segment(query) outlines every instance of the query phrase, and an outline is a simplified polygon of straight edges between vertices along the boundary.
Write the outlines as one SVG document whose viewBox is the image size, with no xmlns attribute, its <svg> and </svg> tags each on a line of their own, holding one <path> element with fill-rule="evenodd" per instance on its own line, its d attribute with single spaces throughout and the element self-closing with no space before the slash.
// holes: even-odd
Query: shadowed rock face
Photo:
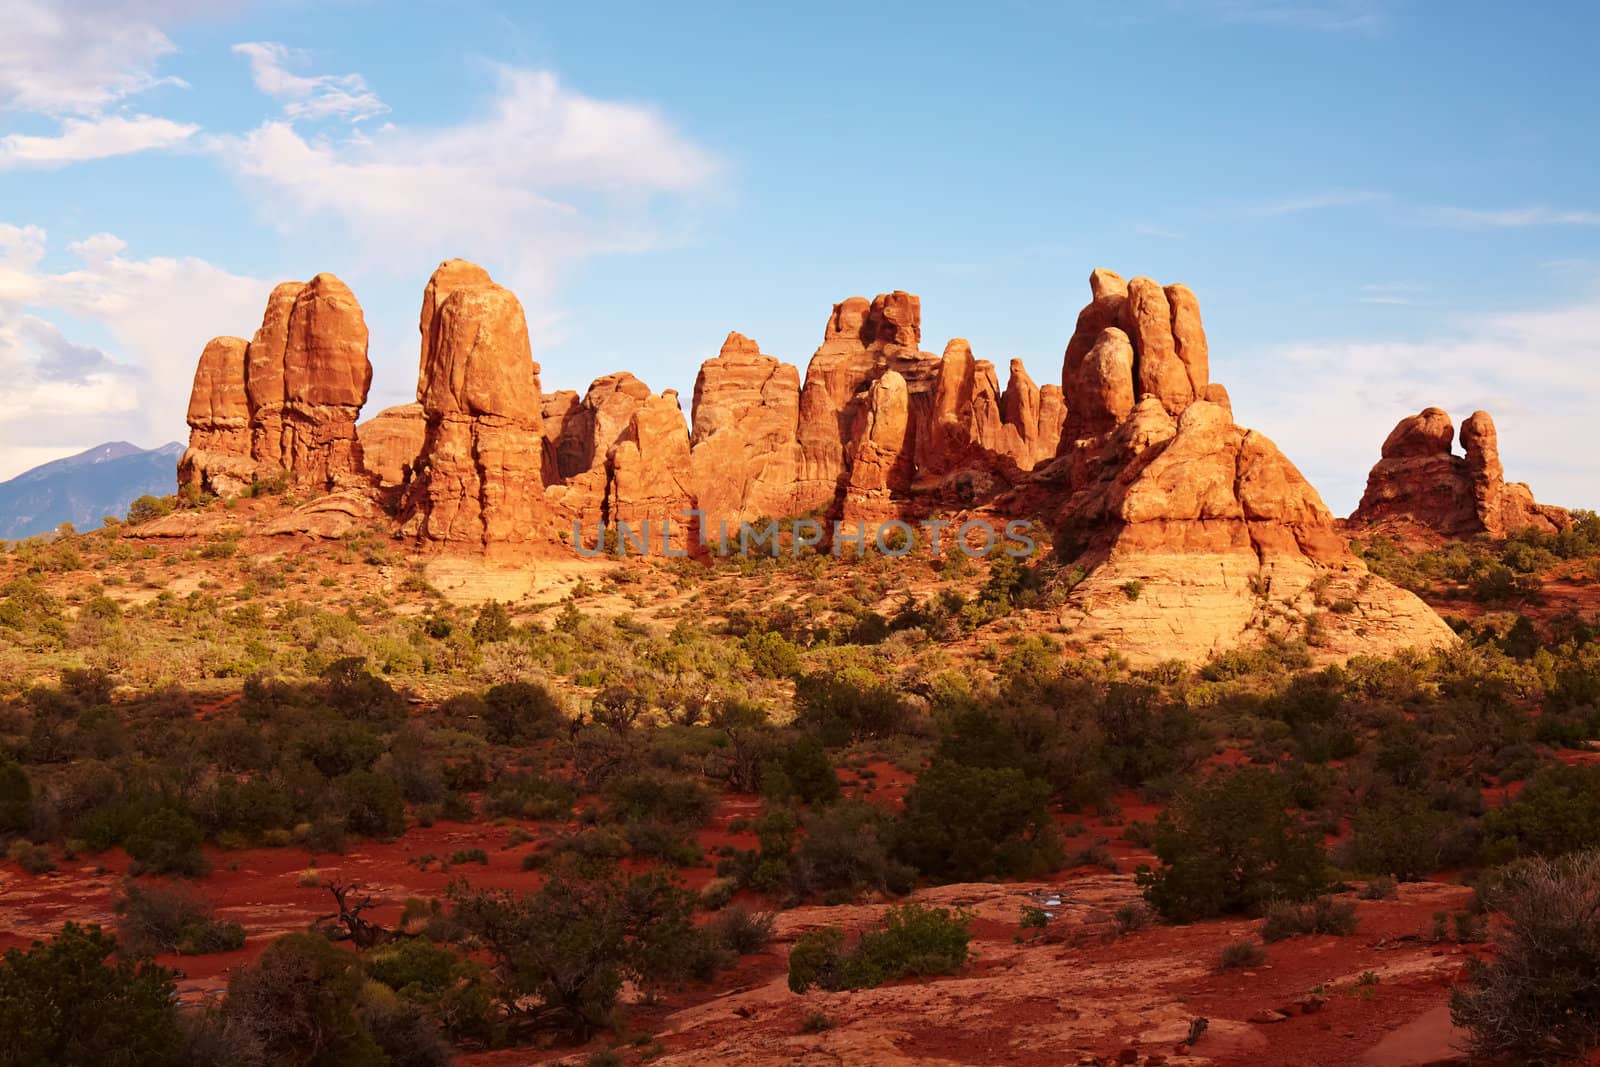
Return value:
<svg viewBox="0 0 1600 1067">
<path fill-rule="evenodd" d="M 336 277 L 324 272 L 308 283 L 284 282 L 271 293 L 260 329 L 248 343 L 236 338 L 219 338 L 209 344 L 198 368 L 190 414 L 191 446 L 198 458 L 181 468 L 189 473 L 183 483 L 228 496 L 242 491 L 254 480 L 271 480 L 285 474 L 295 487 L 314 492 L 368 484 L 355 425 L 370 386 L 372 370 L 367 354 L 368 334 L 361 308 L 350 290 Z M 220 435 L 219 416 L 202 409 L 223 398 L 216 391 L 218 360 L 226 361 L 228 432 Z M 226 341 L 226 354 L 214 347 Z"/>
<path fill-rule="evenodd" d="M 537 364 L 533 363 L 523 310 L 515 295 L 496 284 L 476 265 L 453 259 L 440 265 L 426 286 L 420 327 L 423 347 L 417 395 L 427 423 L 424 439 L 401 509 L 404 525 L 426 540 L 484 545 L 525 541 L 532 536 L 542 511 L 543 431 Z"/>
<path fill-rule="evenodd" d="M 403 485 L 415 465 L 424 443 L 426 431 L 426 417 L 422 404 L 412 403 L 385 409 L 372 418 L 358 424 L 357 431 L 366 468 L 382 488 L 391 488 Z"/>
<path fill-rule="evenodd" d="M 1383 443 L 1379 462 L 1372 468 L 1361 503 L 1350 521 L 1367 525 L 1398 520 L 1414 522 L 1447 537 L 1467 537 L 1482 533 L 1498 537 L 1529 527 L 1552 533 L 1571 525 L 1572 519 L 1566 510 L 1537 503 L 1526 483 L 1505 483 L 1494 422 L 1487 412 L 1477 411 L 1462 424 L 1460 436 L 1465 456 L 1455 455 L 1451 448 L 1456 434 L 1448 413 L 1434 406 L 1401 420 Z"/>
</svg>

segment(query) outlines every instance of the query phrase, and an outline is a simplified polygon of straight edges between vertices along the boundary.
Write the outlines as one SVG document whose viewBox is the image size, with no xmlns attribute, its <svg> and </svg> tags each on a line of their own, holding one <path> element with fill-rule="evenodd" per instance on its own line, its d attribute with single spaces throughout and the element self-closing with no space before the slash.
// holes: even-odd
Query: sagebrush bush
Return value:
<svg viewBox="0 0 1600 1067">
<path fill-rule="evenodd" d="M 1471 1052 L 1482 1057 L 1515 1057 L 1518 1063 L 1551 1064 L 1579 1061 L 1600 1046 L 1600 851 L 1588 851 L 1554 859 L 1537 858 L 1521 861 L 1500 872 L 1484 895 L 1504 915 L 1506 925 L 1492 962 L 1471 959 L 1467 982 L 1451 991 L 1452 1020 L 1471 1034 Z"/>
<path fill-rule="evenodd" d="M 1261 945 L 1253 941 L 1236 941 L 1224 946 L 1218 956 L 1218 970 L 1244 969 L 1260 966 L 1266 959 L 1266 952 Z"/>
<path fill-rule="evenodd" d="M 1320 896 L 1307 903 L 1276 902 L 1269 906 L 1262 924 L 1261 935 L 1264 941 L 1273 942 L 1295 936 L 1322 934 L 1345 936 L 1354 933 L 1358 920 L 1356 904 L 1350 901 L 1341 901 L 1329 896 Z"/>
<path fill-rule="evenodd" d="M 180 887 L 145 885 L 130 881 L 123 887 L 123 895 L 116 903 L 119 939 L 133 951 L 148 954 L 174 952 L 184 955 L 197 955 L 230 951 L 243 947 L 246 935 L 243 926 L 237 922 L 216 920 L 211 903 L 193 891 Z"/>
</svg>

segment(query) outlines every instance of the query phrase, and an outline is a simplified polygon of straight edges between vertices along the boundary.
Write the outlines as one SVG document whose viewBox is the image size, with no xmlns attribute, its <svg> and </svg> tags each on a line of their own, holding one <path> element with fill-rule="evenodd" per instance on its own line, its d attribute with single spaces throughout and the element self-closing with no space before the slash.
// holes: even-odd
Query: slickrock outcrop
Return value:
<svg viewBox="0 0 1600 1067">
<path fill-rule="evenodd" d="M 488 545 L 526 540 L 533 535 L 542 510 L 543 440 L 539 386 L 522 307 L 514 294 L 492 282 L 486 272 L 472 264 L 456 260 L 443 263 L 427 284 L 420 324 L 423 348 L 417 395 L 427 420 L 425 439 L 401 511 L 407 527 L 428 540 Z"/>
<path fill-rule="evenodd" d="M 1379 462 L 1372 468 L 1362 500 L 1350 522 L 1366 525 L 1395 521 L 1413 522 L 1446 537 L 1467 537 L 1479 534 L 1501 537 L 1527 527 L 1551 533 L 1571 525 L 1571 516 L 1565 509 L 1537 504 L 1527 484 L 1505 482 L 1494 421 L 1486 412 L 1477 411 L 1462 424 L 1460 436 L 1465 456 L 1453 453 L 1454 427 L 1448 414 L 1435 406 L 1401 420 L 1383 443 Z"/>
<path fill-rule="evenodd" d="M 1349 551 L 1319 495 L 1268 438 L 1235 424 L 1225 389 L 1209 381 L 1209 361 L 1197 304 L 1189 290 L 1136 277 L 1123 291 L 1118 275 L 1098 270 L 1091 278 L 1092 301 L 1081 313 L 1065 357 L 1063 387 L 1068 405 L 1059 459 L 1016 495 L 1018 499 L 1043 490 L 1054 495 L 1059 542 L 1086 573 L 1062 613 L 1064 624 L 1137 662 L 1174 657 L 1192 660 L 1270 635 L 1305 639 L 1315 652 L 1334 655 L 1436 646 L 1454 639 L 1448 627 L 1415 596 L 1371 575 Z M 1323 610 L 1342 600 L 1350 610 Z"/>
<path fill-rule="evenodd" d="M 333 275 L 324 272 L 307 283 L 291 282 L 276 286 L 269 299 L 262 323 L 251 342 L 231 338 L 225 356 L 208 348 L 197 371 L 195 399 L 191 404 L 192 449 L 206 458 L 183 466 L 191 473 L 189 482 L 223 495 L 237 494 L 256 480 L 270 481 L 285 475 L 296 488 L 317 492 L 369 484 L 355 425 L 370 386 L 372 370 L 367 354 L 368 334 L 360 306 L 346 285 Z M 224 357 L 228 365 L 227 415 L 208 414 L 206 408 L 224 399 L 217 392 L 216 362 Z M 202 469 L 217 472 L 209 479 Z M 225 434 L 219 418 L 228 423 Z"/>
<path fill-rule="evenodd" d="M 379 486 L 390 488 L 403 485 L 415 465 L 425 440 L 427 421 L 421 403 L 412 403 L 384 409 L 372 418 L 358 424 L 357 433 L 362 449 L 365 467 L 378 481 Z"/>
<path fill-rule="evenodd" d="M 245 386 L 245 356 L 248 342 L 236 337 L 217 337 L 206 344 L 198 363 L 186 420 L 191 429 L 190 442 L 178 465 L 179 486 L 222 496 L 233 496 L 250 486 L 254 472 L 250 457 L 250 415 Z"/>
<path fill-rule="evenodd" d="M 798 439 L 800 383 L 797 367 L 760 352 L 756 342 L 734 331 L 727 336 L 717 357 L 703 363 L 694 387 L 689 482 L 699 507 L 716 521 L 734 522 L 794 515 L 801 510 L 795 489 L 801 466 L 801 451 Z"/>
</svg>

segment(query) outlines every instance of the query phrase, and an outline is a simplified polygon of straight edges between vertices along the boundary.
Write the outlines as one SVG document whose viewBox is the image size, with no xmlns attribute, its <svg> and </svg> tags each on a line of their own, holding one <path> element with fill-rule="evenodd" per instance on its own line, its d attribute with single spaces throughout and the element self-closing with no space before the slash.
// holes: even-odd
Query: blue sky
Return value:
<svg viewBox="0 0 1600 1067">
<path fill-rule="evenodd" d="M 376 375 L 369 413 L 413 395 L 421 286 L 442 257 L 474 258 L 523 297 L 546 389 L 574 388 L 617 368 L 689 394 L 697 367 L 733 328 L 804 369 L 833 301 L 902 287 L 923 296 L 925 348 L 962 335 L 999 366 L 1020 355 L 1037 381 L 1053 381 L 1093 266 L 1187 283 L 1200 295 L 1216 377 L 1231 388 L 1239 421 L 1271 435 L 1342 514 L 1352 509 L 1384 435 L 1399 417 L 1435 403 L 1459 419 L 1481 406 L 1497 416 L 1507 471 L 1551 503 L 1600 506 L 1600 457 L 1586 443 L 1600 399 L 1600 79 L 1591 60 L 1600 14 L 1591 4 L 1432 4 L 1399 0 L 1156 0 L 1141 4 L 855 5 L 432 3 L 9 0 L 0 61 L 0 477 L 113 437 L 150 445 L 183 437 L 189 377 L 206 338 L 252 333 L 271 284 L 331 269 L 351 285 L 367 310 Z"/>
</svg>

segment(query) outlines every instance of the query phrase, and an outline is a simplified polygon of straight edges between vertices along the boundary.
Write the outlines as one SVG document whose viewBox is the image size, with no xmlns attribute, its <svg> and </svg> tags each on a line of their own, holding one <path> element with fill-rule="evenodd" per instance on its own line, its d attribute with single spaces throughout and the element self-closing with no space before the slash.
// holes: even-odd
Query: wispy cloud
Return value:
<svg viewBox="0 0 1600 1067">
<path fill-rule="evenodd" d="M 1163 239 L 1169 239 L 1173 240 L 1182 239 L 1183 234 L 1177 231 L 1146 223 L 1134 224 L 1133 229 L 1135 233 L 1145 236 Z"/>
<path fill-rule="evenodd" d="M 95 114 L 107 106 L 161 84 L 183 84 L 179 79 L 157 75 L 157 62 L 177 49 L 157 24 L 169 19 L 206 12 L 218 6 L 205 0 L 75 0 L 70 4 L 49 0 L 10 0 L 0 41 L 0 108 L 49 114 Z"/>
<path fill-rule="evenodd" d="M 1555 209 L 1544 204 L 1526 207 L 1499 209 L 1473 209 L 1445 206 L 1426 208 L 1425 217 L 1435 224 L 1468 228 L 1514 228 L 1560 226 L 1600 226 L 1600 211 Z"/>
<path fill-rule="evenodd" d="M 248 58 L 254 83 L 260 91 L 284 102 L 284 114 L 291 119 L 313 121 L 329 118 L 341 118 L 354 123 L 387 112 L 388 108 L 359 74 L 305 76 L 294 73 L 288 68 L 292 65 L 303 65 L 309 61 L 308 54 L 274 42 L 247 42 L 234 45 L 232 51 Z"/>
<path fill-rule="evenodd" d="M 0 171 L 27 168 L 54 169 L 76 162 L 173 147 L 197 133 L 198 126 L 140 113 L 125 113 L 129 98 L 163 85 L 186 87 L 182 79 L 157 74 L 158 63 L 177 49 L 158 24 L 172 19 L 217 11 L 232 5 L 229 0 L 75 0 L 10 0 L 0 36 L 0 110 L 46 116 L 57 124 L 56 132 L 48 134 L 11 133 L 0 138 Z"/>
<path fill-rule="evenodd" d="M 1266 216 L 1283 216 L 1376 203 L 1389 199 L 1388 194 L 1369 190 L 1349 189 L 1332 189 L 1259 202 L 1251 207 L 1254 213 Z"/>
<path fill-rule="evenodd" d="M 88 117 L 63 120 L 60 133 L 56 136 L 12 134 L 0 138 L 0 171 L 25 168 L 54 169 L 76 162 L 106 158 L 171 147 L 185 141 L 199 131 L 199 126 L 146 115 Z"/>
<path fill-rule="evenodd" d="M 1169 7 L 1179 12 L 1230 22 L 1305 31 L 1345 33 L 1372 33 L 1386 28 L 1391 20 L 1389 5 L 1381 0 L 1170 0 Z"/>
<path fill-rule="evenodd" d="M 1370 304 L 1399 306 L 1415 304 L 1418 295 L 1426 291 L 1425 287 L 1410 282 L 1391 282 L 1387 283 L 1364 284 L 1360 288 L 1359 302 Z"/>
</svg>

